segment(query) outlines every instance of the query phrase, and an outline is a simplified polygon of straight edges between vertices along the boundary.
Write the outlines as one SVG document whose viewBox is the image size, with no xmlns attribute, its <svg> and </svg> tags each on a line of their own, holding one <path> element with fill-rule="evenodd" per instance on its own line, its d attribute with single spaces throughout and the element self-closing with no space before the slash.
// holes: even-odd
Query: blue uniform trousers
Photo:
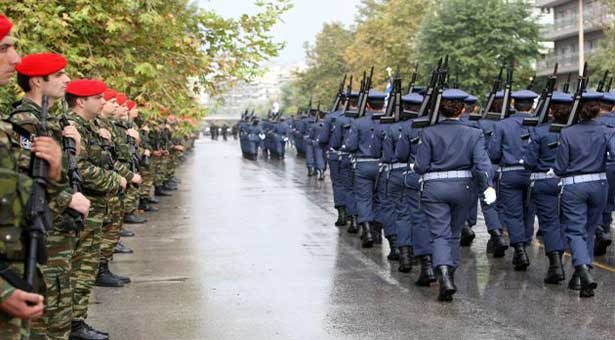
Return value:
<svg viewBox="0 0 615 340">
<path fill-rule="evenodd" d="M 303 143 L 305 152 L 306 162 L 306 167 L 311 168 L 315 167 L 314 154 L 314 148 L 312 143 L 310 139 L 306 138 L 304 138 Z"/>
<path fill-rule="evenodd" d="M 342 196 L 342 202 L 346 207 L 348 215 L 357 215 L 357 209 L 356 200 L 354 194 L 354 171 L 351 160 L 350 156 L 345 155 L 340 158 L 339 164 L 339 188 L 341 192 Z"/>
<path fill-rule="evenodd" d="M 607 203 L 604 211 L 602 216 L 602 220 L 600 224 L 602 228 L 605 233 L 610 233 L 612 220 L 612 214 L 615 209 L 615 165 L 608 164 L 606 168 L 607 179 L 608 183 L 608 192 Z"/>
<path fill-rule="evenodd" d="M 358 223 L 371 222 L 375 220 L 375 213 L 378 202 L 378 196 L 374 191 L 375 185 L 379 172 L 379 161 L 370 161 L 368 162 L 357 162 L 355 167 L 354 186 L 354 190 L 357 207 L 358 217 Z"/>
<path fill-rule="evenodd" d="M 316 144 L 313 148 L 314 152 L 314 162 L 316 169 L 325 171 L 326 167 L 325 156 L 324 148 L 320 145 L 317 143 L 313 143 Z"/>
<path fill-rule="evenodd" d="M 543 232 L 545 251 L 547 253 L 555 251 L 562 252 L 565 250 L 565 244 L 564 231 L 561 225 L 558 213 L 559 195 L 559 178 L 546 179 L 536 180 L 531 187 L 531 197 L 536 210 L 536 214 L 538 218 L 540 228 Z"/>
<path fill-rule="evenodd" d="M 530 172 L 522 169 L 517 171 L 502 172 L 499 188 L 499 198 L 503 212 L 504 223 L 508 228 L 511 245 L 522 243 L 527 245 L 531 242 L 533 235 L 533 220 L 534 216 L 532 207 L 527 200 Z"/>
<path fill-rule="evenodd" d="M 328 160 L 330 171 L 330 175 L 332 186 L 334 205 L 336 208 L 345 206 L 343 191 L 340 182 L 340 175 L 341 167 L 340 162 L 337 155 L 329 155 Z"/>
<path fill-rule="evenodd" d="M 403 209 L 401 211 L 400 218 L 397 225 L 398 235 L 398 242 L 399 246 L 412 246 L 415 256 L 432 255 L 432 243 L 430 231 L 425 214 L 419 205 L 419 176 L 412 172 L 408 172 L 404 177 L 404 188 L 402 198 Z"/>
<path fill-rule="evenodd" d="M 470 179 L 457 179 L 455 180 L 433 180 L 425 182 L 423 190 L 421 203 L 426 216 L 429 223 L 433 245 L 433 252 L 432 256 L 434 268 L 445 265 L 457 268 L 460 262 L 461 253 L 460 246 L 460 240 L 461 230 L 467 218 L 471 206 L 472 190 L 472 183 Z"/>
<path fill-rule="evenodd" d="M 573 264 L 575 267 L 581 265 L 591 265 L 593 257 L 594 239 L 597 226 L 600 221 L 601 215 L 606 205 L 607 198 L 608 184 L 605 180 L 598 181 L 565 185 L 562 190 L 560 201 L 561 207 L 561 222 L 564 228 L 566 237 L 572 254 Z"/>
<path fill-rule="evenodd" d="M 376 220 L 381 221 L 384 225 L 384 230 L 385 236 L 397 235 L 397 226 L 402 210 L 405 209 L 402 202 L 403 186 L 403 169 L 395 169 L 393 170 L 386 170 L 381 173 L 380 178 L 381 179 L 378 188 L 379 202 Z"/>
</svg>

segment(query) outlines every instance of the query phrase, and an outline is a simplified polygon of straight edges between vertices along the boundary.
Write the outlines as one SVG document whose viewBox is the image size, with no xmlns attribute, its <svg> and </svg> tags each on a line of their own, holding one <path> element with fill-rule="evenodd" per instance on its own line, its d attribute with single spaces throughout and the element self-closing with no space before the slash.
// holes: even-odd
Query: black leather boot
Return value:
<svg viewBox="0 0 615 340">
<path fill-rule="evenodd" d="M 336 222 L 335 221 L 335 226 L 342 227 L 340 226 L 344 226 L 347 224 L 347 220 L 346 209 L 344 206 L 339 206 L 341 207 L 336 207 L 336 208 L 338 212 L 338 218 Z"/>
<path fill-rule="evenodd" d="M 314 168 L 310 167 L 308 169 L 308 177 L 311 177 L 315 175 L 315 171 Z"/>
<path fill-rule="evenodd" d="M 496 258 L 500 258 L 505 256 L 505 252 L 509 247 L 505 241 L 502 235 L 502 231 L 499 229 L 489 231 L 490 237 L 487 244 L 487 253 L 491 253 Z"/>
<path fill-rule="evenodd" d="M 568 283 L 568 288 L 572 290 L 579 291 L 581 290 L 581 281 L 579 276 L 578 276 L 576 270 L 572 275 L 572 276 Z"/>
<path fill-rule="evenodd" d="M 129 213 L 124 216 L 124 223 L 129 224 L 141 224 L 147 222 L 147 219 L 144 218 L 139 216 L 134 213 Z"/>
<path fill-rule="evenodd" d="M 514 245 L 514 250 L 513 261 L 512 261 L 514 268 L 515 271 L 526 271 L 530 264 L 529 259 L 526 252 L 525 245 L 521 243 Z"/>
<path fill-rule="evenodd" d="M 155 188 L 155 196 L 170 196 L 173 195 L 169 193 L 165 191 L 164 191 L 162 186 L 158 186 L 156 187 Z"/>
<path fill-rule="evenodd" d="M 350 224 L 347 230 L 348 233 L 355 234 L 359 232 L 358 224 L 357 221 L 357 217 L 356 215 L 352 215 L 350 218 Z"/>
<path fill-rule="evenodd" d="M 456 293 L 457 289 L 454 282 L 454 271 L 448 266 L 443 265 L 436 268 L 436 273 L 438 280 L 439 286 L 439 290 L 438 301 L 444 301 L 449 302 L 453 300 L 453 295 Z"/>
<path fill-rule="evenodd" d="M 575 267 L 575 274 L 579 277 L 581 286 L 580 293 L 580 297 L 584 298 L 589 297 L 594 297 L 594 291 L 597 287 L 597 283 L 594 279 L 591 273 L 589 266 L 585 265 L 580 265 Z"/>
<path fill-rule="evenodd" d="M 562 263 L 562 253 L 557 251 L 553 251 L 546 254 L 549 261 L 549 265 L 547 273 L 545 279 L 544 277 L 544 282 L 548 284 L 559 284 L 560 282 L 565 280 L 565 276 L 564 269 Z"/>
<path fill-rule="evenodd" d="M 379 222 L 375 221 L 371 223 L 372 227 L 372 233 L 374 241 L 374 244 L 382 244 L 382 240 L 383 224 Z"/>
<path fill-rule="evenodd" d="M 597 230 L 595 235 L 594 252 L 594 256 L 602 256 L 606 254 L 607 252 L 607 248 L 612 244 L 612 240 L 608 234 L 604 232 L 602 226 L 599 226 Z"/>
<path fill-rule="evenodd" d="M 431 285 L 431 283 L 436 282 L 436 278 L 432 266 L 432 260 L 431 255 L 424 255 L 420 257 L 420 268 L 421 266 L 419 277 L 415 283 L 417 286 L 426 287 Z"/>
<path fill-rule="evenodd" d="M 365 222 L 361 224 L 361 233 L 362 247 L 365 248 L 369 248 L 373 247 L 374 241 L 371 224 L 369 222 Z"/>
<path fill-rule="evenodd" d="M 325 179 L 324 170 L 320 170 L 319 168 L 318 173 L 318 179 L 319 181 L 323 181 Z"/>
<path fill-rule="evenodd" d="M 131 231 L 127 230 L 123 228 L 120 231 L 120 237 L 134 237 L 135 235 L 135 233 Z"/>
<path fill-rule="evenodd" d="M 95 285 L 101 287 L 114 287 L 116 288 L 124 286 L 123 282 L 118 279 L 111 274 L 108 268 L 108 263 L 100 263 L 98 273 L 96 278 Z"/>
<path fill-rule="evenodd" d="M 403 273 L 407 273 L 411 271 L 413 266 L 412 260 L 413 256 L 412 251 L 412 247 L 408 246 L 402 246 L 400 247 L 399 248 L 399 264 L 398 271 Z"/>
<path fill-rule="evenodd" d="M 109 273 L 114 277 L 120 281 L 125 284 L 131 283 L 131 279 L 129 277 L 117 274 L 110 271 L 110 269 L 109 268 Z"/>
<path fill-rule="evenodd" d="M 147 201 L 152 204 L 159 204 L 160 201 L 158 200 L 154 197 L 150 197 L 146 198 Z"/>
<path fill-rule="evenodd" d="M 71 323 L 71 332 L 69 340 L 108 340 L 109 338 L 108 333 L 103 332 L 95 330 L 95 329 L 88 325 L 82 320 L 73 320 Z"/>
<path fill-rule="evenodd" d="M 129 248 L 120 241 L 119 241 L 114 249 L 113 253 L 122 254 L 132 254 L 133 252 L 133 250 Z"/>
<path fill-rule="evenodd" d="M 174 191 L 178 190 L 178 186 L 167 181 L 163 183 L 162 189 L 166 191 Z"/>
<path fill-rule="evenodd" d="M 465 224 L 462 228 L 461 233 L 460 243 L 462 247 L 470 247 L 476 235 L 472 229 L 469 225 Z"/>
<path fill-rule="evenodd" d="M 387 239 L 389 243 L 390 248 L 390 252 L 387 256 L 387 259 L 391 261 L 399 261 L 400 259 L 400 251 L 397 246 L 396 243 L 397 239 L 397 235 L 390 235 Z"/>
</svg>

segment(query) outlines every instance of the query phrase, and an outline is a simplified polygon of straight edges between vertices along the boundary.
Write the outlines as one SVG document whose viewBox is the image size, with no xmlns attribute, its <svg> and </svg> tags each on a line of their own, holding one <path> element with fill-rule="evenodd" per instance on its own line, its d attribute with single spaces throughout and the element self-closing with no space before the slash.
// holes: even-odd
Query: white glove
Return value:
<svg viewBox="0 0 615 340">
<path fill-rule="evenodd" d="M 412 164 L 409 164 L 409 167 L 410 171 L 414 172 L 414 163 L 410 163 Z"/>
<path fill-rule="evenodd" d="M 547 173 L 548 176 L 555 176 L 554 170 L 551 168 L 550 168 Z"/>
<path fill-rule="evenodd" d="M 264 140 L 266 136 L 264 135 L 266 134 L 261 133 L 258 135 L 261 140 Z"/>
<path fill-rule="evenodd" d="M 496 190 L 491 187 L 489 187 L 484 191 L 483 196 L 484 196 L 483 201 L 488 205 L 489 205 L 493 204 L 496 200 Z"/>
</svg>

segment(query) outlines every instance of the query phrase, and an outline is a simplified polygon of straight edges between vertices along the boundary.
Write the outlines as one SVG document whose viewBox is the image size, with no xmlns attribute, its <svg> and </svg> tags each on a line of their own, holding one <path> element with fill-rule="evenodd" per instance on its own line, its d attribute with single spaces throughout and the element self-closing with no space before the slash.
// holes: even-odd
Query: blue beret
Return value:
<svg viewBox="0 0 615 340">
<path fill-rule="evenodd" d="M 377 100 L 379 99 L 384 100 L 387 96 L 387 94 L 386 93 L 375 90 L 370 90 L 368 94 L 368 99 L 373 99 Z"/>
<path fill-rule="evenodd" d="M 573 102 L 573 98 L 571 94 L 559 91 L 553 91 L 551 102 L 554 103 L 564 104 Z"/>
<path fill-rule="evenodd" d="M 519 101 L 532 101 L 536 99 L 539 95 L 535 92 L 530 90 L 522 90 L 518 91 L 512 92 L 511 97 L 516 100 Z"/>
<path fill-rule="evenodd" d="M 606 103 L 613 104 L 615 104 L 615 92 L 607 92 L 603 94 L 603 98 L 601 100 Z"/>
<path fill-rule="evenodd" d="M 351 98 L 355 98 L 359 96 L 359 92 L 357 91 L 351 91 L 351 93 L 349 97 Z"/>
<path fill-rule="evenodd" d="M 465 92 L 461 90 L 457 89 L 448 89 L 443 92 L 442 97 L 444 99 L 449 100 L 453 100 L 453 101 L 457 100 L 461 101 L 468 97 L 469 95 Z"/>
<path fill-rule="evenodd" d="M 603 98 L 603 93 L 601 92 L 597 92 L 590 90 L 588 90 L 582 93 L 581 101 L 594 101 L 599 100 Z"/>
<path fill-rule="evenodd" d="M 464 100 L 465 103 L 469 104 L 473 104 L 477 102 L 478 100 L 477 96 L 469 95 Z"/>
<path fill-rule="evenodd" d="M 415 93 L 421 93 L 425 91 L 427 89 L 423 86 L 416 86 L 414 87 L 412 92 Z"/>
<path fill-rule="evenodd" d="M 495 99 L 503 99 L 504 95 L 504 91 L 502 90 L 498 91 L 497 91 L 495 95 Z"/>
<path fill-rule="evenodd" d="M 421 104 L 423 101 L 423 96 L 417 93 L 411 93 L 413 94 L 409 94 L 402 97 L 402 101 L 407 103 L 414 104 Z"/>
</svg>

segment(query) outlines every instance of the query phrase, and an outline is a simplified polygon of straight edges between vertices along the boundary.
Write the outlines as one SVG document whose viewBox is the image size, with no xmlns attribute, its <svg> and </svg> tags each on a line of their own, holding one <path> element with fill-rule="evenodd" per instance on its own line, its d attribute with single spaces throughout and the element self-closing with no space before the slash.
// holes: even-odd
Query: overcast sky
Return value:
<svg viewBox="0 0 615 340">
<path fill-rule="evenodd" d="M 352 24 L 355 13 L 360 0 L 293 0 L 294 7 L 282 17 L 284 22 L 276 26 L 273 33 L 276 41 L 286 41 L 286 48 L 280 52 L 280 56 L 272 61 L 285 65 L 294 64 L 303 61 L 305 55 L 303 45 L 305 41 L 313 42 L 315 37 L 325 22 L 338 21 L 348 25 Z M 196 2 L 203 8 L 211 9 L 225 17 L 237 17 L 244 13 L 254 13 L 258 9 L 253 4 L 255 0 L 197 0 Z"/>
</svg>

